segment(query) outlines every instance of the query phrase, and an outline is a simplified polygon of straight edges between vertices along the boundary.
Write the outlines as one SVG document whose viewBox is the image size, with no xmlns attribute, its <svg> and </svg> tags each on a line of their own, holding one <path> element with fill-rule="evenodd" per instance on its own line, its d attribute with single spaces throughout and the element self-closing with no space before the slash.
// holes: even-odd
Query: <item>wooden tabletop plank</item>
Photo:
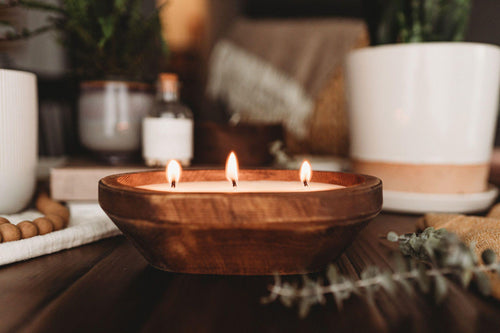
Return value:
<svg viewBox="0 0 500 333">
<path fill-rule="evenodd" d="M 431 296 L 418 293 L 412 297 L 400 290 L 395 298 L 384 292 L 378 292 L 374 302 L 370 303 L 358 296 L 353 296 L 344 303 L 343 309 L 339 310 L 330 296 L 325 306 L 314 306 L 306 319 L 298 318 L 296 309 L 286 308 L 278 303 L 262 305 L 259 299 L 267 294 L 267 289 L 273 279 L 269 277 L 250 276 L 246 277 L 178 274 L 160 271 L 150 267 L 129 241 L 121 237 L 112 239 L 5 267 L 0 269 L 0 331 L 51 332 L 95 331 L 146 332 L 310 332 L 394 331 L 417 332 L 440 331 L 466 332 L 481 330 L 487 331 L 500 326 L 500 305 L 498 301 L 482 297 L 474 290 L 468 291 L 451 282 L 449 295 L 442 304 L 435 304 Z M 390 249 L 380 237 L 392 230 L 400 233 L 413 231 L 418 217 L 394 214 L 382 214 L 370 224 L 336 262 L 341 272 L 355 278 L 369 265 L 376 265 L 384 269 L 394 270 Z"/>
<path fill-rule="evenodd" d="M 155 296 L 147 294 L 148 290 L 148 279 L 144 279 L 144 274 L 147 274 L 148 264 L 130 245 L 125 239 L 121 238 L 118 242 L 118 246 L 107 256 L 98 262 L 88 271 L 64 291 L 52 300 L 23 327 L 23 331 L 30 332 L 38 331 L 43 332 L 72 332 L 86 328 L 90 329 L 104 324 L 113 319 L 117 310 L 125 315 L 124 310 L 128 301 L 134 304 L 133 313 L 128 313 L 127 323 L 132 324 L 134 320 L 138 320 L 146 313 L 150 304 L 150 296 Z M 131 300 L 128 296 L 134 296 Z"/>
<path fill-rule="evenodd" d="M 105 257 L 117 246 L 116 242 L 110 241 L 102 241 L 92 245 L 58 253 L 6 266 L 0 269 L 0 331 L 13 332 L 30 321 L 35 313 L 41 309 L 55 297 L 62 292 L 71 284 L 87 272 L 98 262 Z"/>
</svg>

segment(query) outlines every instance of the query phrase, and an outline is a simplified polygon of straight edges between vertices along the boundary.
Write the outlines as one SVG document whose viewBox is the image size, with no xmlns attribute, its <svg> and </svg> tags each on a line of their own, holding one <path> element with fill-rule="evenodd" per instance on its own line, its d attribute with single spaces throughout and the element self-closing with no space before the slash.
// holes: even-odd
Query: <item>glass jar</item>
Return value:
<svg viewBox="0 0 500 333">
<path fill-rule="evenodd" d="M 79 113 L 79 135 L 82 145 L 107 162 L 113 164 L 120 164 L 136 160 L 140 157 L 141 137 L 141 126 L 142 120 L 151 109 L 154 102 L 154 91 L 150 85 L 138 82 L 116 81 L 85 81 L 80 84 Z"/>
</svg>

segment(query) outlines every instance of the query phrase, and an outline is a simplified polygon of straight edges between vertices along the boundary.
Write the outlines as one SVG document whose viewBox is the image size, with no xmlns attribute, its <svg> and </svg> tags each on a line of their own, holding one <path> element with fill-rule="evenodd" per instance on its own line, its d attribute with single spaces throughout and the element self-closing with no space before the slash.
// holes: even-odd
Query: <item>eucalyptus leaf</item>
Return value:
<svg viewBox="0 0 500 333">
<path fill-rule="evenodd" d="M 463 287 L 466 288 L 468 287 L 474 275 L 472 270 L 470 269 L 467 269 L 463 270 L 460 276 L 460 280 Z"/>
<path fill-rule="evenodd" d="M 389 232 L 387 235 L 387 240 L 391 242 L 397 242 L 399 240 L 399 236 L 394 232 Z"/>
<path fill-rule="evenodd" d="M 489 279 L 487 275 L 483 272 L 476 272 L 476 283 L 479 290 L 483 295 L 490 295 L 491 293 L 491 284 Z"/>
<path fill-rule="evenodd" d="M 330 283 L 330 284 L 334 284 L 338 281 L 339 275 L 337 269 L 333 264 L 329 264 L 327 268 L 327 270 L 326 274 L 327 278 Z"/>
<path fill-rule="evenodd" d="M 365 289 L 366 299 L 368 303 L 375 304 L 375 296 L 374 298 L 375 291 L 375 287 L 372 285 L 365 287 Z"/>
<path fill-rule="evenodd" d="M 281 296 L 280 299 L 281 303 L 286 307 L 289 307 L 293 306 L 294 302 L 294 297 L 288 296 Z"/>
<path fill-rule="evenodd" d="M 417 281 L 421 291 L 425 293 L 428 293 L 430 289 L 430 279 L 426 272 L 427 270 L 424 264 L 419 264 L 417 267 L 417 272 L 418 276 Z"/>
<path fill-rule="evenodd" d="M 486 250 L 482 252 L 481 256 L 484 263 L 484 264 L 489 265 L 493 264 L 496 260 L 496 255 L 494 251 L 490 249 L 486 249 Z"/>
<path fill-rule="evenodd" d="M 343 306 L 343 298 L 339 291 L 336 291 L 332 293 L 333 296 L 338 310 L 342 310 Z"/>
<path fill-rule="evenodd" d="M 408 280 L 404 279 L 398 279 L 397 281 L 405 292 L 409 295 L 412 296 L 415 294 L 415 291 L 412 285 Z"/>
<path fill-rule="evenodd" d="M 445 298 L 447 294 L 448 289 L 447 284 L 447 282 L 444 276 L 440 274 L 438 274 L 434 276 L 434 283 L 435 281 L 434 287 L 436 303 L 441 303 Z"/>
<path fill-rule="evenodd" d="M 395 282 L 394 281 L 391 273 L 387 272 L 384 272 L 379 276 L 381 285 L 390 295 L 394 295 L 397 291 Z"/>
<path fill-rule="evenodd" d="M 299 316 L 300 318 L 304 318 L 308 315 L 312 304 L 311 303 L 308 298 L 302 298 L 299 304 Z"/>
<path fill-rule="evenodd" d="M 466 245 L 454 234 L 442 229 L 428 228 L 418 235 L 414 233 L 402 235 L 392 234 L 386 238 L 398 239 L 400 251 L 394 257 L 396 271 L 392 272 L 373 266 L 369 266 L 361 272 L 359 280 L 353 280 L 339 273 L 335 265 L 330 265 L 325 272 L 326 282 L 320 277 L 315 280 L 304 274 L 301 284 L 296 283 L 282 282 L 279 276 L 275 276 L 275 285 L 271 287 L 268 299 L 274 301 L 278 299 L 287 307 L 298 305 L 300 317 L 306 316 L 313 305 L 326 303 L 326 294 L 332 294 L 338 310 L 341 310 L 345 301 L 355 293 L 370 303 L 375 304 L 376 293 L 381 289 L 385 290 L 391 297 L 397 295 L 397 291 L 401 288 L 409 295 L 415 295 L 417 285 L 423 294 L 433 291 L 436 302 L 442 302 L 447 295 L 450 283 L 445 276 L 452 276 L 461 282 L 464 287 L 468 286 L 473 277 L 481 293 L 487 295 L 491 293 L 491 287 L 489 278 L 486 273 L 490 271 L 500 273 L 500 263 L 496 263 L 496 257 L 492 251 L 485 251 L 482 257 L 486 265 L 481 267 L 476 259 L 473 248 Z"/>
<path fill-rule="evenodd" d="M 378 267 L 374 266 L 370 266 L 364 270 L 361 274 L 361 279 L 366 279 L 373 278 L 379 275 L 380 274 L 380 270 Z"/>
</svg>

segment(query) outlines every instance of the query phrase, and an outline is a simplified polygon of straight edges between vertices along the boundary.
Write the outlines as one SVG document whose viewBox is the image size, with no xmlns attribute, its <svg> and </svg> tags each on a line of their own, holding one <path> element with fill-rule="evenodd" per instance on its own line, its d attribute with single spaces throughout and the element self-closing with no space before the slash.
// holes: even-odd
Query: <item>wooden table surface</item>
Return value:
<svg viewBox="0 0 500 333">
<path fill-rule="evenodd" d="M 412 297 L 402 292 L 395 298 L 381 292 L 377 293 L 376 304 L 372 305 L 357 296 L 346 301 L 342 310 L 338 310 L 330 297 L 326 306 L 315 306 L 307 319 L 299 319 L 295 309 L 285 308 L 280 304 L 262 305 L 258 300 L 267 293 L 267 288 L 272 282 L 272 277 L 243 277 L 188 275 L 163 272 L 150 267 L 130 243 L 122 236 L 0 268 L 0 332 L 137 332 L 367 332 L 371 331 L 442 332 L 500 331 L 500 302 L 479 296 L 477 292 L 462 290 L 458 285 L 452 284 L 445 303 L 436 306 L 430 296 L 418 294 Z M 341 272 L 357 277 L 362 268 L 372 264 L 391 269 L 390 250 L 378 238 L 391 230 L 401 233 L 413 231 L 418 216 L 387 214 L 381 214 L 363 230 L 357 239 L 336 262 Z"/>
</svg>

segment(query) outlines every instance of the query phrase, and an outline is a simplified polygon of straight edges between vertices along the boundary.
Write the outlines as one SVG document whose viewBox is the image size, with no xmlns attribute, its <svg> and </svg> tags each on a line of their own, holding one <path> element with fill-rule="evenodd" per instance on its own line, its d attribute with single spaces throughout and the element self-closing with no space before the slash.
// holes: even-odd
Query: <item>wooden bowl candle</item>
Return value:
<svg viewBox="0 0 500 333">
<path fill-rule="evenodd" d="M 152 265 L 160 269 L 177 272 L 203 274 L 259 275 L 275 274 L 296 274 L 320 270 L 329 262 L 339 256 L 364 226 L 380 212 L 382 204 L 382 184 L 380 180 L 371 176 L 334 172 L 313 172 L 312 183 L 307 178 L 300 181 L 297 171 L 285 170 L 238 170 L 229 166 L 225 170 L 184 170 L 180 179 L 180 167 L 169 164 L 171 168 L 179 168 L 179 174 L 170 174 L 168 182 L 164 171 L 153 171 L 114 175 L 103 178 L 99 183 L 99 202 L 102 208 Z M 224 180 L 227 175 L 230 181 Z"/>
</svg>

